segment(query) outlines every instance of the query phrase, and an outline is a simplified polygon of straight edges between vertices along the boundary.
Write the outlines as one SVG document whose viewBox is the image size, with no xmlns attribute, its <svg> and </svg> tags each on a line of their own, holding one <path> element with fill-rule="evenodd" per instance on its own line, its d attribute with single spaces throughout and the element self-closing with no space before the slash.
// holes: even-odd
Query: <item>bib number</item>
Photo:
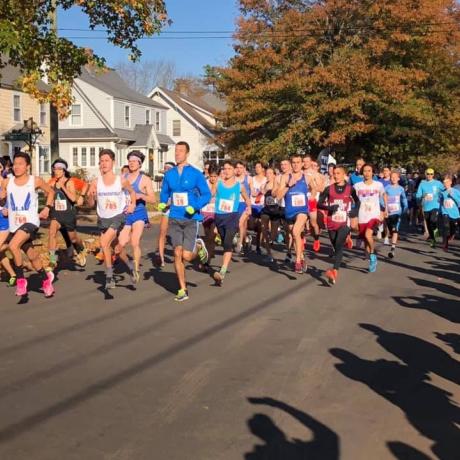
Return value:
<svg viewBox="0 0 460 460">
<path fill-rule="evenodd" d="M 117 208 L 117 201 L 111 200 L 107 198 L 106 200 L 105 198 L 104 209 L 107 210 L 116 210 Z"/>
<path fill-rule="evenodd" d="M 14 222 L 15 226 L 19 227 L 27 223 L 27 216 L 17 213 L 15 213 L 14 216 Z"/>
<path fill-rule="evenodd" d="M 450 199 L 446 199 L 444 202 L 444 206 L 446 209 L 450 209 L 454 208 L 455 205 L 454 200 Z"/>
<path fill-rule="evenodd" d="M 427 202 L 433 201 L 433 194 L 426 194 L 424 197 L 424 201 Z"/>
<path fill-rule="evenodd" d="M 306 198 L 304 194 L 295 194 L 297 195 L 292 195 L 292 206 L 295 207 L 301 207 L 306 205 Z"/>
<path fill-rule="evenodd" d="M 400 211 L 400 204 L 398 203 L 388 203 L 388 211 L 391 213 L 396 213 Z"/>
<path fill-rule="evenodd" d="M 221 212 L 228 213 L 232 212 L 234 207 L 234 200 L 222 199 L 219 202 L 219 206 L 218 210 Z"/>
<path fill-rule="evenodd" d="M 345 223 L 347 220 L 347 212 L 342 210 L 338 210 L 337 212 L 333 214 L 331 218 L 333 222 L 340 223 Z"/>
<path fill-rule="evenodd" d="M 177 193 L 173 193 L 173 202 L 174 206 L 182 207 L 186 207 L 189 205 L 188 200 L 188 194 L 186 193 L 181 193 L 175 192 Z"/>
<path fill-rule="evenodd" d="M 215 213 L 215 203 L 213 202 L 209 203 L 207 205 L 202 208 L 202 212 L 211 214 Z"/>
<path fill-rule="evenodd" d="M 56 211 L 67 211 L 67 201 L 65 200 L 57 199 L 56 201 L 55 199 L 54 207 Z"/>
</svg>

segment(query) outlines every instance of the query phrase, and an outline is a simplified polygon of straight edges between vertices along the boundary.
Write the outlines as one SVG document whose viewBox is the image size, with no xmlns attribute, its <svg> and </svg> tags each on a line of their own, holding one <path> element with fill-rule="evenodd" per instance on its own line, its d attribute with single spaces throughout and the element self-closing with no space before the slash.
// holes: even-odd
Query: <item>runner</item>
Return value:
<svg viewBox="0 0 460 460">
<path fill-rule="evenodd" d="M 129 181 L 114 173 L 113 169 L 115 164 L 115 153 L 109 149 L 104 149 L 99 152 L 99 162 L 100 176 L 91 183 L 88 193 L 88 203 L 91 207 L 97 204 L 98 227 L 101 233 L 100 239 L 100 243 L 104 256 L 104 261 L 106 269 L 106 275 L 105 290 L 114 289 L 116 285 L 113 272 L 112 245 L 116 240 L 125 223 L 126 215 L 134 212 L 136 200 L 136 194 Z M 126 191 L 130 196 L 130 203 L 126 206 Z"/>
<path fill-rule="evenodd" d="M 11 264 L 9 259 L 6 255 L 6 244 L 4 248 L 4 244 L 7 239 L 9 235 L 8 210 L 0 204 L 0 261 L 1 265 L 8 274 L 9 275 L 8 286 L 13 287 L 16 283 L 16 274 Z M 5 163 L 3 159 L 4 158 L 0 158 L 0 196 L 3 186 L 3 173 L 5 169 Z"/>
<path fill-rule="evenodd" d="M 390 231 L 387 225 L 387 219 L 386 218 L 382 224 L 379 227 L 377 238 L 378 239 L 384 238 L 384 245 L 389 246 L 390 244 L 389 237 Z M 378 181 L 382 183 L 384 189 L 391 184 L 391 169 L 388 167 L 383 167 L 380 172 Z"/>
<path fill-rule="evenodd" d="M 238 211 L 240 215 L 239 224 L 239 236 L 236 251 L 237 254 L 243 254 L 244 248 L 246 242 L 247 230 L 249 215 L 245 212 L 246 208 L 245 201 L 242 196 L 240 198 Z M 251 189 L 252 191 L 252 179 L 247 172 L 245 164 L 241 161 L 237 161 L 235 168 L 235 175 L 237 180 L 242 183 L 243 187 L 248 195 L 252 196 Z"/>
<path fill-rule="evenodd" d="M 33 242 L 37 237 L 41 219 L 47 219 L 54 203 L 54 193 L 51 187 L 40 178 L 29 174 L 31 162 L 30 156 L 23 152 L 17 152 L 13 160 L 13 168 L 14 176 L 3 181 L 0 199 L 7 199 L 9 229 L 10 233 L 6 241 L 14 259 L 14 267 L 16 275 L 16 296 L 27 296 L 27 281 L 24 276 L 24 268 L 22 250 L 26 253 L 33 267 L 38 273 L 42 281 L 42 287 L 45 297 L 51 297 L 54 293 L 53 281 L 54 277 L 53 273 L 45 271 L 39 255 L 33 246 Z M 46 195 L 46 204 L 42 211 L 38 213 L 38 198 L 37 189 L 42 190 Z"/>
<path fill-rule="evenodd" d="M 391 248 L 388 257 L 393 259 L 395 255 L 396 246 L 398 239 L 400 225 L 402 216 L 407 212 L 408 206 L 408 201 L 403 187 L 399 185 L 400 175 L 396 170 L 390 173 L 390 185 L 385 186 L 386 204 L 386 212 L 387 214 L 386 223 L 391 239 Z"/>
<path fill-rule="evenodd" d="M 324 190 L 325 184 L 325 177 L 319 171 L 319 164 L 315 161 L 310 161 L 310 169 L 305 171 L 309 188 L 308 203 L 310 228 L 314 239 L 313 248 L 314 252 L 319 252 L 320 248 L 320 243 L 319 239 L 320 233 L 320 227 L 318 219 L 317 204 L 319 194 Z"/>
<path fill-rule="evenodd" d="M 263 239 L 267 253 L 267 258 L 269 263 L 275 262 L 272 256 L 271 245 L 273 241 L 275 241 L 279 225 L 281 220 L 284 216 L 281 212 L 279 201 L 276 196 L 277 192 L 278 182 L 273 168 L 267 168 L 266 173 L 266 178 L 267 180 L 262 190 L 264 194 L 264 206 L 261 212 L 261 221 L 263 233 Z"/>
<path fill-rule="evenodd" d="M 260 246 L 262 235 L 262 227 L 260 219 L 262 210 L 264 206 L 264 196 L 263 189 L 267 181 L 264 165 L 260 162 L 255 163 L 255 176 L 252 177 L 251 200 L 252 212 L 247 226 L 252 230 L 256 232 L 256 252 L 259 256 L 261 252 Z"/>
<path fill-rule="evenodd" d="M 441 193 L 444 188 L 443 184 L 439 181 L 434 179 L 434 171 L 432 168 L 428 168 L 425 172 L 426 179 L 421 181 L 416 193 L 416 200 L 422 204 L 423 213 L 429 235 L 430 245 L 434 249 L 436 245 L 436 236 L 438 232 L 438 222 L 441 194 Z"/>
<path fill-rule="evenodd" d="M 160 219 L 158 240 L 157 241 L 157 249 L 155 253 L 154 260 L 155 265 L 159 267 L 165 267 L 165 248 L 167 235 L 169 224 L 169 209 L 170 203 L 167 203 L 167 208 L 163 211 Z M 165 163 L 163 173 L 165 174 L 176 165 L 172 162 Z"/>
<path fill-rule="evenodd" d="M 441 195 L 441 208 L 443 228 L 443 250 L 448 251 L 449 242 L 453 239 L 456 232 L 456 227 L 458 224 L 460 217 L 460 213 L 459 209 L 460 205 L 460 190 L 452 186 L 453 181 L 452 176 L 448 174 L 444 178 L 443 183 L 445 187 Z"/>
<path fill-rule="evenodd" d="M 218 169 L 216 165 L 211 165 L 208 169 L 207 183 L 211 193 L 211 199 L 209 203 L 201 209 L 201 213 L 203 217 L 203 226 L 205 234 L 205 244 L 208 251 L 208 263 L 214 256 L 215 247 L 217 235 L 216 236 L 215 215 L 215 206 L 217 186 L 219 180 Z"/>
<path fill-rule="evenodd" d="M 145 225 L 149 223 L 146 203 L 155 204 L 155 198 L 152 179 L 141 171 L 142 164 L 145 158 L 144 154 L 138 150 L 132 150 L 127 156 L 129 172 L 122 177 L 131 184 L 136 196 L 135 204 L 135 208 L 132 214 L 127 214 L 124 226 L 120 232 L 118 239 L 118 245 L 116 249 L 120 252 L 120 257 L 128 267 L 130 271 L 133 284 L 137 284 L 140 280 L 140 269 L 141 251 L 140 242 L 144 231 Z M 133 250 L 134 265 L 128 258 L 125 251 L 125 248 L 129 241 Z M 130 203 L 128 192 L 127 194 L 127 203 Z"/>
<path fill-rule="evenodd" d="M 76 231 L 77 219 L 77 213 L 75 205 L 77 199 L 77 195 L 73 181 L 70 180 L 70 175 L 68 171 L 68 165 L 66 161 L 59 158 L 52 163 L 53 178 L 51 183 L 54 191 L 54 206 L 50 212 L 49 240 L 48 245 L 50 266 L 53 270 L 57 265 L 58 261 L 56 252 L 57 248 L 57 234 L 59 230 L 67 235 L 72 246 L 77 252 L 76 258 L 77 264 L 81 267 L 86 266 L 86 251 L 83 244 Z"/>
<path fill-rule="evenodd" d="M 365 163 L 365 160 L 361 157 L 356 160 L 356 162 L 355 171 L 350 175 L 349 180 L 350 184 L 353 186 L 359 182 L 363 182 L 363 178 L 362 169 Z"/>
<path fill-rule="evenodd" d="M 343 251 L 351 231 L 349 220 L 350 214 L 357 215 L 360 207 L 360 203 L 355 189 L 346 180 L 346 173 L 344 167 L 335 165 L 334 172 L 333 184 L 326 187 L 320 195 L 318 202 L 318 208 L 328 212 L 327 225 L 330 240 L 334 250 L 334 259 L 333 268 L 326 270 L 326 276 L 330 284 L 335 284 L 337 280 L 339 271 L 343 257 Z"/>
<path fill-rule="evenodd" d="M 201 264 L 205 265 L 209 259 L 204 241 L 198 238 L 199 223 L 203 220 L 200 211 L 211 199 L 211 193 L 202 172 L 187 163 L 190 148 L 188 143 L 181 141 L 175 145 L 175 156 L 176 166 L 165 174 L 160 195 L 160 203 L 158 207 L 161 211 L 165 210 L 170 199 L 171 203 L 169 221 L 169 230 L 174 250 L 174 263 L 179 285 L 179 289 L 175 301 L 183 301 L 189 299 L 185 277 L 185 267 L 184 262 L 190 262 L 199 256 Z"/>
<path fill-rule="evenodd" d="M 296 254 L 296 259 L 294 268 L 296 273 L 302 273 L 307 269 L 303 253 L 303 245 L 302 236 L 308 216 L 308 210 L 307 195 L 309 190 L 306 177 L 302 169 L 302 158 L 298 155 L 294 155 L 291 160 L 292 173 L 283 175 L 277 195 L 277 199 L 285 198 L 285 218 L 289 226 L 289 231 L 292 235 Z"/>
<path fill-rule="evenodd" d="M 379 182 L 373 180 L 373 166 L 369 164 L 365 164 L 362 169 L 364 182 L 357 182 L 354 186 L 360 202 L 358 217 L 359 231 L 360 236 L 365 242 L 365 248 L 366 252 L 369 256 L 369 272 L 375 272 L 377 267 L 377 255 L 375 254 L 374 231 L 376 231 L 384 218 L 385 206 L 384 186 Z"/>
<path fill-rule="evenodd" d="M 233 238 L 238 230 L 239 220 L 239 214 L 238 212 L 240 195 L 245 200 L 246 208 L 245 213 L 251 214 L 251 200 L 240 182 L 235 177 L 235 168 L 232 162 L 227 160 L 223 164 L 224 178 L 218 182 L 216 191 L 215 224 L 221 238 L 224 252 L 222 265 L 219 271 L 214 272 L 213 277 L 218 285 L 222 285 L 231 260 L 233 248 Z"/>
<path fill-rule="evenodd" d="M 285 201 L 284 196 L 280 201 L 279 199 L 280 206 L 281 224 L 283 228 L 284 232 L 284 240 L 286 247 L 286 252 L 285 263 L 290 265 L 292 262 L 292 253 L 291 253 L 293 241 L 292 236 L 289 230 L 289 226 L 285 218 Z M 280 186 L 283 176 L 291 173 L 292 169 L 290 160 L 285 159 L 280 161 L 280 173 L 277 177 L 277 191 Z"/>
</svg>

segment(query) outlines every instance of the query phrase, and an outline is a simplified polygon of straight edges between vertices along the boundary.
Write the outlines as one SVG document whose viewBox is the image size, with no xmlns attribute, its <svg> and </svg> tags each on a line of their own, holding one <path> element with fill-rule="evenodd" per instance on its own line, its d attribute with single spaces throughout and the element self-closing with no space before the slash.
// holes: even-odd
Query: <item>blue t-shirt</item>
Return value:
<svg viewBox="0 0 460 460">
<path fill-rule="evenodd" d="M 224 185 L 223 181 L 219 181 L 217 187 L 216 193 L 216 197 L 215 214 L 226 214 L 238 212 L 240 194 L 241 192 L 241 183 L 237 181 L 233 186 L 227 187 Z"/>
<path fill-rule="evenodd" d="M 444 185 L 439 181 L 434 179 L 429 181 L 427 180 L 422 180 L 417 190 L 416 197 L 417 201 L 422 201 L 423 212 L 429 212 L 436 209 L 439 209 L 440 205 L 441 192 L 444 190 Z"/>
<path fill-rule="evenodd" d="M 164 177 L 162 187 L 160 194 L 160 203 L 166 203 L 171 200 L 169 217 L 173 219 L 184 220 L 195 219 L 193 220 L 201 221 L 203 217 L 199 212 L 211 199 L 211 193 L 205 178 L 201 171 L 190 165 L 185 165 L 182 170 L 181 175 L 177 166 L 167 171 Z M 186 206 L 192 206 L 196 211 L 194 215 L 189 215 L 186 211 Z"/>
<path fill-rule="evenodd" d="M 378 180 L 381 182 L 384 187 L 385 188 L 390 185 L 391 185 L 391 180 L 389 179 L 379 178 Z"/>
<path fill-rule="evenodd" d="M 408 203 L 406 195 L 403 187 L 399 185 L 391 185 L 391 184 L 385 187 L 385 192 L 387 196 L 387 207 L 389 215 L 401 215 L 406 211 L 408 207 Z"/>
<path fill-rule="evenodd" d="M 460 190 L 455 188 L 451 188 L 450 192 L 444 190 L 441 194 L 441 211 L 443 215 L 448 215 L 452 219 L 460 219 L 460 213 L 459 209 L 460 205 Z"/>
<path fill-rule="evenodd" d="M 289 188 L 285 196 L 285 214 L 286 218 L 291 219 L 299 214 L 308 214 L 308 200 L 307 196 L 309 191 L 305 176 L 301 175 L 303 176 L 296 182 L 296 184 Z"/>
</svg>

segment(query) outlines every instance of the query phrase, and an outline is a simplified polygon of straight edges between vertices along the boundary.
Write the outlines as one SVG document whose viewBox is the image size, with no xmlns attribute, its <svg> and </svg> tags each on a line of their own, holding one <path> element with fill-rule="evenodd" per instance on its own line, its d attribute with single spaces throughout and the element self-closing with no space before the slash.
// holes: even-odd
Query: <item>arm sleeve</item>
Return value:
<svg viewBox="0 0 460 460">
<path fill-rule="evenodd" d="M 168 175 L 165 175 L 163 179 L 162 187 L 160 193 L 160 203 L 167 203 L 170 198 L 171 191 L 170 190 L 169 184 Z"/>
<path fill-rule="evenodd" d="M 199 173 L 197 181 L 197 187 L 199 191 L 200 195 L 197 199 L 196 204 L 197 204 L 197 208 L 200 209 L 204 207 L 205 205 L 209 203 L 212 197 L 211 194 L 209 187 L 205 179 L 203 174 Z"/>
<path fill-rule="evenodd" d="M 327 210 L 329 209 L 329 207 L 326 203 L 327 199 L 328 201 L 329 191 L 329 187 L 331 186 L 327 186 L 320 194 L 317 205 L 318 209 Z"/>
</svg>

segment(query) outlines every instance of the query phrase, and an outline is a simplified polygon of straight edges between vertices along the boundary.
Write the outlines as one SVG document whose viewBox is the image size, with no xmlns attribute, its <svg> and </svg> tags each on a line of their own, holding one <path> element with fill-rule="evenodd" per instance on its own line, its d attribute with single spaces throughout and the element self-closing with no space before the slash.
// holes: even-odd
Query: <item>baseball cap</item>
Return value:
<svg viewBox="0 0 460 460">
<path fill-rule="evenodd" d="M 434 174 L 434 170 L 432 168 L 428 168 L 425 172 L 425 174 Z"/>
</svg>

